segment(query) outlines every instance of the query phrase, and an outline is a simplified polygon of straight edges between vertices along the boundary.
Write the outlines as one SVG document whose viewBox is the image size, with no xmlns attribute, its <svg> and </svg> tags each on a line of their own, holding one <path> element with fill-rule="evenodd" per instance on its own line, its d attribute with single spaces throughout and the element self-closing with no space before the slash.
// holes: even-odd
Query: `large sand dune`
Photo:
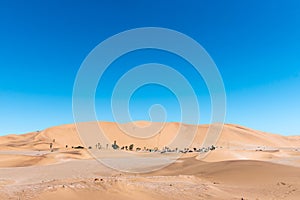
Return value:
<svg viewBox="0 0 300 200">
<path fill-rule="evenodd" d="M 190 148 L 190 149 L 203 147 L 209 125 L 202 125 L 198 126 L 176 123 L 160 123 L 138 122 L 119 125 L 112 122 L 98 122 L 102 132 L 106 136 L 105 141 L 95 139 L 82 141 L 85 136 L 89 137 L 93 129 L 89 129 L 94 123 L 82 123 L 81 127 L 86 128 L 86 135 L 79 135 L 75 125 L 71 124 L 53 127 L 41 131 L 20 135 L 9 135 L 0 137 L 0 199 L 133 199 L 271 199 L 300 199 L 300 136 L 287 137 L 263 132 L 236 125 L 229 124 L 225 125 L 218 139 L 215 150 L 210 151 L 202 157 L 200 152 L 181 153 L 137 152 L 132 152 L 124 155 L 121 150 L 113 151 L 111 145 L 115 139 L 119 147 L 133 145 L 142 149 L 161 149 L 167 145 L 172 149 Z M 137 162 L 140 169 L 150 163 L 155 166 L 154 159 L 159 158 L 174 160 L 174 163 L 157 171 L 135 174 L 121 172 L 110 168 L 97 161 L 90 155 L 89 151 L 98 150 L 98 142 L 102 143 L 99 152 L 107 159 L 113 159 L 125 164 Z M 81 145 L 86 149 L 75 149 Z M 184 147 L 180 144 L 191 144 Z M 142 140 L 136 137 L 145 137 Z M 131 136 L 123 131 L 126 130 Z M 179 128 L 182 132 L 178 133 Z"/>
<path fill-rule="evenodd" d="M 197 147 L 201 146 L 208 130 L 208 125 L 199 125 L 199 126 L 175 123 L 168 123 L 164 124 L 160 123 L 153 123 L 154 125 L 149 128 L 146 126 L 147 122 L 139 122 L 124 124 L 121 126 L 126 128 L 133 135 L 139 136 L 150 135 L 154 132 L 153 136 L 143 139 L 139 139 L 125 133 L 119 127 L 116 123 L 110 122 L 98 122 L 99 126 L 105 134 L 111 144 L 115 139 L 120 146 L 128 145 L 134 142 L 135 146 L 152 148 L 156 147 L 161 148 L 168 145 L 175 137 L 179 137 L 181 141 L 190 136 L 195 136 L 190 147 Z M 66 144 L 70 147 L 73 146 L 84 145 L 82 142 L 74 124 L 58 126 L 39 131 L 21 135 L 10 135 L 1 137 L 0 142 L 0 149 L 3 150 L 49 150 L 49 143 L 53 143 L 55 148 L 65 148 Z M 217 145 L 224 146 L 237 147 L 254 148 L 260 146 L 279 148 L 295 148 L 299 146 L 300 142 L 300 137 L 295 136 L 287 137 L 254 130 L 236 125 L 228 124 L 224 126 L 219 138 Z M 135 124 L 145 125 L 145 127 L 140 129 L 136 128 Z M 178 135 L 178 129 L 182 126 L 184 131 Z M 84 127 L 88 130 L 89 126 L 89 123 L 82 123 L 87 125 Z M 93 141 L 90 145 L 94 146 L 98 141 Z M 82 134 L 80 136 L 89 135 L 88 131 Z"/>
</svg>

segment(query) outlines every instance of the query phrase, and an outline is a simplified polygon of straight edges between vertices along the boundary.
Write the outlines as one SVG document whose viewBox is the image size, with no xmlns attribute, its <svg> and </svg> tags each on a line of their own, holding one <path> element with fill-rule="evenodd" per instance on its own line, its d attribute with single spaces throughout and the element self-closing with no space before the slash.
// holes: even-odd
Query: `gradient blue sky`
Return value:
<svg viewBox="0 0 300 200">
<path fill-rule="evenodd" d="M 56 0 L 46 1 L 28 1 L 2 0 L 0 4 L 0 135 L 33 131 L 60 124 L 73 123 L 72 110 L 72 91 L 76 73 L 87 54 L 100 42 L 113 35 L 128 29 L 150 26 L 170 28 L 185 33 L 199 42 L 213 58 L 223 78 L 227 95 L 227 110 L 226 123 L 234 123 L 265 131 L 287 135 L 300 134 L 300 0 L 280 1 L 269 0 L 261 1 L 250 0 L 198 1 L 157 1 L 125 0 L 113 1 L 109 0 L 95 1 L 60 1 Z M 148 119 L 147 110 L 152 103 L 160 103 L 165 105 L 168 112 L 168 121 L 178 121 L 180 114 L 176 108 L 177 103 L 175 98 L 167 89 L 156 86 L 147 86 L 135 92 L 131 106 L 133 119 Z M 179 67 L 180 60 L 161 52 L 137 52 L 115 62 L 130 67 L 133 63 L 140 63 L 141 59 L 165 63 Z M 103 81 L 104 86 L 99 93 L 96 108 L 106 105 L 115 79 L 123 73 L 112 65 Z M 205 123 L 209 122 L 209 96 L 201 82 L 195 89 L 202 105 L 201 114 L 204 118 L 200 122 Z M 100 110 L 99 119 L 113 121 L 109 110 Z M 185 66 L 180 72 L 188 76 L 193 73 Z"/>
</svg>

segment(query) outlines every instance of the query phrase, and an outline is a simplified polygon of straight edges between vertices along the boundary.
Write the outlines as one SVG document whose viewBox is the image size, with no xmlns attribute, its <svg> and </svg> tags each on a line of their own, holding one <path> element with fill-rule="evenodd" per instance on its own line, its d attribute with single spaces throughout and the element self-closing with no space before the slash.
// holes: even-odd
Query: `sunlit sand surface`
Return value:
<svg viewBox="0 0 300 200">
<path fill-rule="evenodd" d="M 42 131 L 19 135 L 11 135 L 0 137 L 0 199 L 91 199 L 181 199 L 300 199 L 300 136 L 283 136 L 261 132 L 235 125 L 225 125 L 218 141 L 216 148 L 203 157 L 201 152 L 194 152 L 192 148 L 200 148 L 204 140 L 208 125 L 200 125 L 190 147 L 191 152 L 184 153 L 177 151 L 161 153 L 163 147 L 173 139 L 180 124 L 176 123 L 166 123 L 158 133 L 143 141 L 131 137 L 123 133 L 114 122 L 101 122 L 100 124 L 104 130 L 110 143 L 107 150 L 105 144 L 98 150 L 94 143 L 89 150 L 87 145 L 82 143 L 74 125 L 66 125 L 54 127 Z M 113 150 L 111 145 L 115 139 L 120 147 L 134 144 L 134 151 L 118 150 Z M 185 134 L 192 134 L 195 126 L 184 124 Z M 127 170 L 119 171 L 108 166 L 114 166 L 118 168 L 128 169 L 139 173 L 128 173 Z M 153 152 L 143 151 L 144 147 L 158 150 Z M 127 128 L 134 130 L 134 124 L 126 124 Z M 148 122 L 137 122 L 144 126 L 148 126 Z M 74 149 L 78 146 L 82 146 L 86 149 Z M 89 151 L 94 152 L 92 157 Z M 94 159 L 95 154 L 98 160 Z M 136 151 L 137 146 L 140 150 Z"/>
</svg>

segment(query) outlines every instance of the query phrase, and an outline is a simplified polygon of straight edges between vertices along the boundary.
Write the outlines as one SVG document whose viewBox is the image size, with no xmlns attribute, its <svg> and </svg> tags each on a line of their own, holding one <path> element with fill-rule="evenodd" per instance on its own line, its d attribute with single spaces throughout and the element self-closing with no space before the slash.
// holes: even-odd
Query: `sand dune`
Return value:
<svg viewBox="0 0 300 200">
<path fill-rule="evenodd" d="M 165 146 L 172 148 L 198 148 L 202 147 L 209 125 L 196 126 L 176 123 L 152 123 L 142 121 L 120 125 L 110 122 L 97 122 L 106 138 L 92 136 L 83 142 L 81 138 L 89 137 L 95 127 L 95 123 L 82 123 L 81 127 L 86 128 L 86 135 L 79 135 L 74 124 L 53 127 L 37 132 L 20 135 L 9 135 L 0 137 L 0 199 L 86 199 L 135 199 L 276 199 L 300 199 L 300 136 L 287 137 L 263 132 L 236 125 L 225 124 L 216 145 L 216 149 L 211 151 L 204 157 L 199 152 L 185 153 L 162 153 L 135 152 L 124 154 L 122 150 L 113 151 L 111 145 L 115 139 L 120 147 L 132 144 L 136 147 L 152 149 L 156 148 L 161 149 Z M 93 159 L 89 152 L 98 150 L 97 142 L 101 144 L 103 159 L 117 161 L 121 164 L 135 166 L 141 168 L 146 167 L 156 169 L 162 163 L 155 163 L 155 159 L 174 160 L 174 163 L 157 171 L 135 174 L 120 172 L 106 166 L 102 163 Z M 86 149 L 74 149 L 78 146 L 82 146 Z M 179 146 L 183 144 L 191 144 L 187 146 Z M 89 145 L 92 149 L 88 149 Z"/>
<path fill-rule="evenodd" d="M 121 125 L 132 135 L 129 135 L 120 128 L 116 123 L 110 122 L 101 122 L 97 123 L 110 142 L 109 146 L 115 139 L 120 146 L 128 145 L 134 142 L 135 146 L 152 148 L 156 147 L 161 148 L 168 145 L 175 137 L 179 137 L 181 141 L 191 136 L 195 136 L 190 147 L 198 147 L 202 145 L 208 129 L 208 125 L 201 125 L 197 126 L 177 123 L 168 123 L 164 124 L 160 123 L 151 123 L 155 124 L 149 128 L 146 126 L 148 122 L 138 122 Z M 74 124 L 69 125 L 63 125 L 49 128 L 39 132 L 34 132 L 22 135 L 10 135 L 0 137 L 0 150 L 22 150 L 26 149 L 35 150 L 49 150 L 49 143 L 53 143 L 54 148 L 65 148 L 66 145 L 70 146 L 87 145 L 95 146 L 97 140 L 90 144 L 83 144 Z M 263 132 L 236 125 L 225 124 L 219 139 L 217 145 L 224 146 L 236 147 L 255 148 L 261 146 L 279 148 L 297 148 L 300 144 L 300 137 L 295 136 L 287 137 Z M 83 123 L 87 129 L 87 136 L 88 134 L 89 123 Z M 179 136 L 177 135 L 180 127 L 183 127 L 184 131 L 179 133 Z M 145 139 L 134 138 L 133 136 L 145 137 Z M 137 128 L 136 124 L 140 124 Z M 151 138 L 147 136 L 151 134 Z"/>
<path fill-rule="evenodd" d="M 91 157 L 87 151 L 78 150 L 72 149 L 72 147 L 81 146 L 94 148 L 99 141 L 105 150 L 106 144 L 110 150 L 112 144 L 115 139 L 120 147 L 134 144 L 134 147 L 145 148 L 162 148 L 166 146 L 173 148 L 198 148 L 202 147 L 208 129 L 208 125 L 202 125 L 198 126 L 175 123 L 154 123 L 149 127 L 150 122 L 136 122 L 123 125 L 119 127 L 116 123 L 110 122 L 100 122 L 97 123 L 105 134 L 107 141 L 96 140 L 91 135 L 92 143 L 82 142 L 81 137 L 78 133 L 74 124 L 52 127 L 38 132 L 34 132 L 22 135 L 11 135 L 0 137 L 0 150 L 5 151 L 35 151 L 48 152 L 52 142 L 54 152 L 50 154 L 46 154 L 37 158 L 37 154 L 21 158 L 27 160 L 29 164 L 32 160 L 32 164 L 48 164 L 62 160 L 73 159 L 87 159 Z M 291 137 L 286 137 L 254 130 L 237 125 L 227 124 L 223 128 L 218 141 L 216 145 L 220 147 L 202 159 L 206 161 L 243 160 L 275 160 L 282 157 L 294 157 L 298 156 L 298 152 L 294 151 L 300 146 L 300 138 L 295 136 Z M 176 145 L 171 141 L 176 137 L 182 144 Z M 134 137 L 133 135 L 147 136 L 141 139 Z M 88 129 L 91 123 L 84 123 L 84 127 Z M 186 138 L 191 139 L 193 142 L 183 142 Z M 149 138 L 148 135 L 152 132 L 156 133 Z M 178 132 L 183 126 L 184 131 Z M 11 166 L 6 163 L 1 166 Z M 127 134 L 125 131 L 129 131 L 132 135 Z"/>
</svg>

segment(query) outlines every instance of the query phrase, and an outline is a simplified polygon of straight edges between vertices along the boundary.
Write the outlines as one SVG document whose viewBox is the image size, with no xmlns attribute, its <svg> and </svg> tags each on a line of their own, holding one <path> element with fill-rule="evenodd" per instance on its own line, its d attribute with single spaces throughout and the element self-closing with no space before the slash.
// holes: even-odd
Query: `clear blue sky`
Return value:
<svg viewBox="0 0 300 200">
<path fill-rule="evenodd" d="M 2 0 L 0 4 L 0 135 L 33 131 L 60 124 L 73 123 L 72 110 L 72 94 L 73 84 L 77 71 L 85 57 L 95 46 L 108 37 L 128 29 L 151 26 L 169 28 L 185 33 L 199 42 L 213 58 L 223 78 L 227 95 L 227 110 L 226 123 L 234 123 L 265 131 L 287 135 L 300 134 L 299 124 L 300 120 L 300 0 L 281 1 L 267 0 L 263 1 L 245 0 L 203 1 L 199 0 L 189 1 L 164 1 L 122 0 L 82 1 L 76 0 L 60 1 L 56 0 L 42 1 L 28 1 Z M 163 103 L 168 111 L 168 121 L 178 121 L 180 113 L 174 108 L 177 104 L 175 97 L 167 89 L 156 86 L 147 86 L 134 94 L 131 106 L 134 119 L 148 119 L 147 110 L 152 103 Z M 152 59 L 171 65 L 182 61 L 173 61 L 172 56 L 160 52 L 138 52 L 124 60 L 120 59 L 117 63 L 130 65 L 141 60 L 134 58 Z M 112 66 L 108 72 L 105 89 L 98 94 L 98 107 L 104 104 L 100 101 L 107 101 L 115 79 L 122 74 Z M 209 122 L 208 95 L 203 86 L 195 87 L 200 101 L 203 97 L 202 123 Z M 110 111 L 102 111 L 100 120 L 113 121 Z M 181 69 L 183 74 L 189 75 L 192 71 Z M 114 73 L 115 77 L 108 76 Z"/>
</svg>

